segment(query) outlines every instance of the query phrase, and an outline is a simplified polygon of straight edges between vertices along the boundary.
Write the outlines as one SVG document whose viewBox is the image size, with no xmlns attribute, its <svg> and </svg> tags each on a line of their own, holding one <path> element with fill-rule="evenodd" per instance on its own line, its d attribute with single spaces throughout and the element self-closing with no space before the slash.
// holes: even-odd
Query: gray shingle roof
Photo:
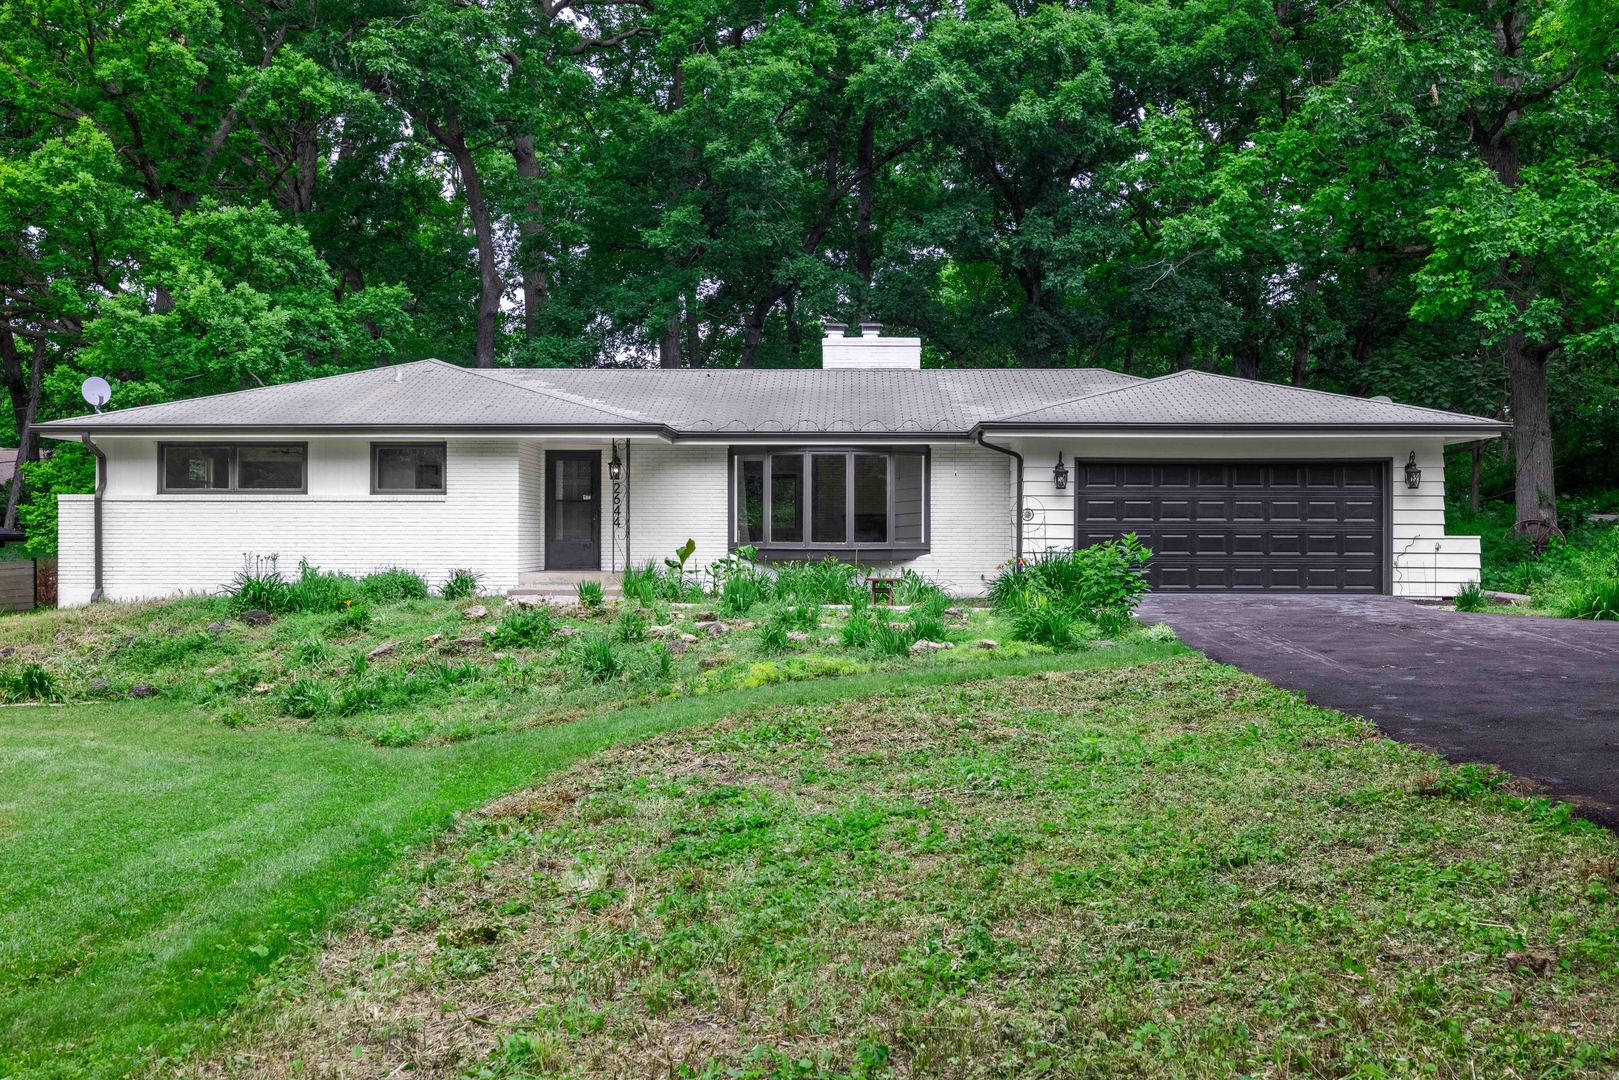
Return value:
<svg viewBox="0 0 1619 1080">
<path fill-rule="evenodd" d="M 469 369 L 431 360 L 69 419 L 40 425 L 45 433 L 360 430 L 383 431 L 587 429 L 609 431 L 648 430 L 671 437 L 752 436 L 811 433 L 967 437 L 977 428 L 1232 427 L 1291 428 L 1378 427 L 1498 430 L 1505 425 L 1475 417 L 1189 371 L 1150 380 L 1099 369 L 762 370 L 554 369 Z"/>
<path fill-rule="evenodd" d="M 1232 377 L 1188 369 L 1097 394 L 1085 395 L 1020 413 L 1002 415 L 984 424 L 988 428 L 1238 428 L 1423 428 L 1501 430 L 1510 426 L 1498 421 L 1439 410 Z"/>
</svg>

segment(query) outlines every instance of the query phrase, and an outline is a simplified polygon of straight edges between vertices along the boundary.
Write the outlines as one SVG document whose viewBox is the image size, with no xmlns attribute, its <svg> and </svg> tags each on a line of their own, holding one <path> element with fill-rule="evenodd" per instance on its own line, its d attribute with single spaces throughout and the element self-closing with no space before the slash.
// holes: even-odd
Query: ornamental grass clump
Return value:
<svg viewBox="0 0 1619 1080">
<path fill-rule="evenodd" d="M 575 590 L 579 603 L 588 610 L 593 611 L 600 609 L 605 601 L 605 592 L 601 583 L 593 580 L 587 580 L 576 583 Z"/>
<path fill-rule="evenodd" d="M 488 644 L 496 648 L 534 648 L 546 644 L 554 634 L 556 627 L 554 617 L 549 607 L 542 605 L 534 607 L 520 609 L 507 614 L 488 636 Z"/>
<path fill-rule="evenodd" d="M 420 575 L 402 568 L 391 567 L 365 575 L 360 579 L 359 586 L 362 597 L 370 603 L 383 605 L 428 598 L 429 592 L 427 584 Z"/>
<path fill-rule="evenodd" d="M 624 661 L 615 650 L 613 641 L 606 634 L 597 634 L 576 639 L 573 649 L 573 661 L 586 677 L 595 683 L 605 683 L 619 676 L 624 671 Z"/>
<path fill-rule="evenodd" d="M 787 562 L 775 567 L 772 593 L 776 598 L 803 604 L 846 604 L 864 590 L 864 573 L 860 567 L 842 561 L 832 556 L 827 556 L 820 560 L 812 562 Z"/>
<path fill-rule="evenodd" d="M 452 569 L 445 580 L 438 586 L 440 595 L 444 600 L 453 601 L 477 596 L 481 575 L 471 569 Z"/>
<path fill-rule="evenodd" d="M 1484 611 L 1488 603 L 1488 596 L 1477 582 L 1470 582 L 1458 591 L 1454 599 L 1455 609 L 1460 612 L 1479 612 Z"/>
</svg>

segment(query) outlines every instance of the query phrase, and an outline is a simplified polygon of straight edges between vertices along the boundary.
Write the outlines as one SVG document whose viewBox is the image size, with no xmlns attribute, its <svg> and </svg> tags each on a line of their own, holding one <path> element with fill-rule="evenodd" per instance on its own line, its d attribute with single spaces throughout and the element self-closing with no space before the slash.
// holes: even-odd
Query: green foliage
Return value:
<svg viewBox="0 0 1619 1080">
<path fill-rule="evenodd" d="M 605 601 L 605 593 L 601 583 L 593 580 L 583 580 L 576 583 L 575 590 L 578 601 L 585 608 L 592 611 L 600 609 Z"/>
<path fill-rule="evenodd" d="M 35 702 L 52 702 L 60 699 L 61 693 L 57 680 L 48 670 L 36 663 L 25 663 L 20 665 L 0 666 L 0 701 L 8 703 Z"/>
<path fill-rule="evenodd" d="M 1084 622 L 1092 624 L 1107 636 L 1118 636 L 1129 624 L 1135 607 L 1148 586 L 1142 568 L 1151 554 L 1132 533 L 1120 539 L 1072 551 L 1051 553 L 1031 559 L 1019 559 L 1004 567 L 991 584 L 989 594 L 993 609 L 1013 617 L 1035 608 L 1039 611 L 1027 626 L 1044 621 L 1055 631 L 1059 609 L 1069 623 Z"/>
<path fill-rule="evenodd" d="M 574 662 L 582 674 L 592 682 L 604 683 L 616 678 L 624 671 L 623 658 L 615 650 L 613 640 L 605 634 L 594 634 L 579 637 L 575 640 L 571 650 Z"/>
<path fill-rule="evenodd" d="M 1563 604 L 1561 612 L 1565 617 L 1582 619 L 1614 621 L 1619 619 L 1619 567 L 1616 567 L 1612 576 L 1585 581 L 1574 588 Z"/>
<path fill-rule="evenodd" d="M 865 648 L 871 643 L 876 623 L 869 613 L 860 612 L 851 614 L 840 630 L 840 639 L 845 646 L 851 648 Z"/>
<path fill-rule="evenodd" d="M 373 572 L 362 577 L 359 583 L 361 596 L 367 601 L 374 604 L 389 604 L 427 598 L 429 594 L 428 586 L 421 576 L 413 572 L 398 568 L 390 568 Z"/>
<path fill-rule="evenodd" d="M 1076 615 L 1076 606 L 1042 592 L 1036 593 L 1012 615 L 1012 637 L 1016 640 L 1045 645 L 1057 649 L 1071 648 L 1083 642 L 1095 628 L 1084 622 Z"/>
<path fill-rule="evenodd" d="M 532 607 L 520 608 L 507 613 L 495 627 L 488 637 L 488 643 L 495 648 L 536 648 L 547 644 L 556 632 L 555 618 L 549 606 L 541 603 Z"/>
<path fill-rule="evenodd" d="M 764 624 L 759 628 L 758 637 L 760 650 L 768 654 L 778 654 L 786 652 L 790 647 L 787 627 L 779 621 L 774 620 Z"/>
<path fill-rule="evenodd" d="M 660 567 L 650 562 L 641 566 L 626 568 L 621 579 L 621 586 L 624 597 L 648 607 L 660 601 L 675 602 L 694 602 L 702 598 L 701 583 L 694 577 L 688 577 L 677 569 Z"/>
<path fill-rule="evenodd" d="M 370 609 L 363 604 L 345 600 L 345 605 L 330 625 L 331 634 L 342 636 L 363 632 L 371 625 L 372 617 Z"/>
<path fill-rule="evenodd" d="M 1487 595 L 1477 582 L 1469 582 L 1459 590 L 1454 598 L 1454 605 L 1457 611 L 1466 612 L 1479 612 L 1485 610 L 1489 602 Z"/>
<path fill-rule="evenodd" d="M 743 616 L 755 605 L 765 600 L 768 595 L 768 585 L 764 577 L 749 573 L 734 573 L 723 578 L 720 590 L 719 607 L 721 613 L 730 616 Z"/>
<path fill-rule="evenodd" d="M 866 648 L 880 656 L 894 657 L 907 655 L 910 647 L 918 638 L 914 628 L 908 624 L 893 624 L 883 620 L 873 620 Z"/>
<path fill-rule="evenodd" d="M 279 570 L 277 556 L 265 556 L 245 557 L 243 569 L 239 570 L 225 589 L 228 607 L 235 613 L 250 610 L 261 610 L 277 613 L 294 610 L 291 584 Z"/>
<path fill-rule="evenodd" d="M 617 641 L 625 643 L 637 643 L 645 640 L 649 623 L 645 612 L 639 607 L 628 606 L 621 611 L 614 625 L 614 637 Z"/>
<path fill-rule="evenodd" d="M 853 596 L 864 590 L 864 575 L 860 567 L 843 562 L 830 555 L 813 562 L 785 562 L 773 566 L 772 594 L 778 599 L 807 604 L 848 604 Z"/>
<path fill-rule="evenodd" d="M 927 606 L 929 610 L 941 612 L 948 606 L 949 598 L 942 588 L 935 582 L 918 573 L 914 569 L 906 568 L 902 573 L 900 581 L 894 587 L 893 599 L 896 604 L 915 606 Z"/>
<path fill-rule="evenodd" d="M 23 463 L 22 470 L 28 493 L 27 499 L 19 506 L 18 524 L 27 536 L 25 551 L 31 558 L 53 554 L 57 551 L 57 496 L 61 494 L 85 494 L 93 492 L 96 472 L 95 459 L 83 446 L 63 444 L 53 446 L 51 456 L 40 461 Z"/>
<path fill-rule="evenodd" d="M 470 598 L 477 596 L 481 575 L 469 569 L 454 569 L 439 586 L 440 596 L 446 600 L 453 601 Z"/>
</svg>

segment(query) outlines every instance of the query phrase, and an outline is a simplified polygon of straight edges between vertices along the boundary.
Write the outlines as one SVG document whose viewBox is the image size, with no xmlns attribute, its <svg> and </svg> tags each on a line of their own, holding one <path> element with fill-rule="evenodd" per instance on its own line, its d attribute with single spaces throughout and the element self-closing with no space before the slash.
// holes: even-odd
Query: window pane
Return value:
<svg viewBox="0 0 1619 1080">
<path fill-rule="evenodd" d="M 444 446 L 396 446 L 380 445 L 376 447 L 377 470 L 376 487 L 380 490 L 419 491 L 444 491 L 445 451 Z"/>
<path fill-rule="evenodd" d="M 304 469 L 305 449 L 300 446 L 277 446 L 243 445 L 238 448 L 238 488 L 245 490 L 301 490 L 304 486 Z"/>
<path fill-rule="evenodd" d="M 168 490 L 205 490 L 229 488 L 229 449 L 225 447 L 195 446 L 171 446 L 164 449 L 164 487 Z"/>
<path fill-rule="evenodd" d="M 848 539 L 847 518 L 847 477 L 848 457 L 844 455 L 812 454 L 813 470 L 812 482 L 813 502 L 811 521 L 812 542 L 845 544 Z"/>
<path fill-rule="evenodd" d="M 745 545 L 755 545 L 763 543 L 764 480 L 764 462 L 762 458 L 750 458 L 738 460 L 739 477 L 737 499 L 737 543 Z"/>
<path fill-rule="evenodd" d="M 899 544 L 922 544 L 924 537 L 924 479 L 925 457 L 919 454 L 896 454 L 894 460 L 894 543 Z"/>
<path fill-rule="evenodd" d="M 771 496 L 770 543 L 802 543 L 804 539 L 804 460 L 802 455 L 771 455 L 770 462 Z"/>
<path fill-rule="evenodd" d="M 888 455 L 856 454 L 853 459 L 854 479 L 854 543 L 859 544 L 886 544 L 888 537 Z"/>
</svg>

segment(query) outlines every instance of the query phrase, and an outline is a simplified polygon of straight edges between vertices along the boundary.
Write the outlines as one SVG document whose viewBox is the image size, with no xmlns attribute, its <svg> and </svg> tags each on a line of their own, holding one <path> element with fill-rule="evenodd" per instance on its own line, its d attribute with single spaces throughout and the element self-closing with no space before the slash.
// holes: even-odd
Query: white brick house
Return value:
<svg viewBox="0 0 1619 1080">
<path fill-rule="evenodd" d="M 698 567 L 746 543 L 774 561 L 832 556 L 887 569 L 910 567 L 964 596 L 981 593 L 1002 562 L 1135 532 L 1155 551 L 1149 576 L 1158 590 L 1377 591 L 1412 596 L 1445 596 L 1478 577 L 1478 538 L 1444 535 L 1442 454 L 1446 443 L 1493 437 L 1507 425 L 1481 418 L 1192 372 L 1145 380 L 1101 369 L 921 370 L 918 339 L 844 334 L 829 333 L 822 370 L 476 370 L 430 361 L 51 422 L 42 434 L 84 442 L 100 459 L 97 493 L 60 497 L 59 597 L 63 606 L 220 589 L 251 555 L 360 573 L 386 566 L 410 567 L 434 582 L 459 567 L 478 571 L 487 590 L 519 589 L 543 573 L 609 571 L 661 559 L 691 537 Z"/>
</svg>

